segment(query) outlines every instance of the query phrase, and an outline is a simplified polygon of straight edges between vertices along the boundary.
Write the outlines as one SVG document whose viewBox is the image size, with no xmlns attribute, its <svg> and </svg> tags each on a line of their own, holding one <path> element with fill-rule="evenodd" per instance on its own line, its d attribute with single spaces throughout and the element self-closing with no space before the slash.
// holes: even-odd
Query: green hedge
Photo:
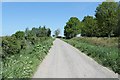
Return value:
<svg viewBox="0 0 120 80">
<path fill-rule="evenodd" d="M 19 54 L 16 54 L 9 56 L 4 59 L 3 60 L 3 66 L 2 77 L 5 78 L 28 78 L 32 77 L 32 76 L 34 73 L 37 67 L 44 58 L 48 52 L 53 42 L 53 39 L 51 38 L 45 38 L 47 39 L 43 41 L 39 41 L 39 43 L 35 45 L 27 44 L 28 45 L 26 49 L 21 50 Z"/>
</svg>

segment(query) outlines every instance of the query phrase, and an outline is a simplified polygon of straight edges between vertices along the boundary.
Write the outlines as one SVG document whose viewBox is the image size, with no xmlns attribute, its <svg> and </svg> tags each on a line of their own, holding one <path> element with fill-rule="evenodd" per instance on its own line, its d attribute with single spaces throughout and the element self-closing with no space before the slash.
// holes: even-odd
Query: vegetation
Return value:
<svg viewBox="0 0 120 80">
<path fill-rule="evenodd" d="M 27 28 L 25 32 L 21 31 L 17 31 L 16 33 L 11 36 L 6 36 L 2 38 L 2 45 L 3 53 L 1 55 L 3 58 L 12 54 L 18 54 L 20 51 L 21 50 L 26 48 L 27 42 L 29 42 L 28 45 L 29 43 L 33 45 L 37 44 L 39 40 L 44 39 L 40 37 L 50 37 L 51 31 L 50 30 L 45 28 L 46 27 L 40 27 L 38 28 L 32 28 L 32 30 L 30 30 Z"/>
<path fill-rule="evenodd" d="M 71 17 L 69 21 L 67 22 L 65 27 L 64 28 L 64 34 L 66 38 L 72 38 L 76 36 L 76 35 L 80 33 L 80 23 L 79 19 L 75 17 Z"/>
<path fill-rule="evenodd" d="M 106 0 L 106 2 L 102 2 L 96 9 L 95 13 L 95 17 L 89 15 L 84 17 L 82 21 L 75 17 L 71 17 L 69 21 L 67 22 L 65 27 L 64 28 L 64 35 L 67 39 L 70 38 L 70 40 L 64 40 L 79 49 L 83 52 L 84 52 L 88 55 L 94 58 L 100 63 L 105 66 L 109 67 L 114 71 L 120 74 L 120 50 L 119 52 L 120 44 L 120 38 L 117 37 L 120 37 L 120 3 L 109 0 Z M 81 34 L 82 37 L 85 37 L 83 38 L 74 38 L 77 34 Z M 98 37 L 96 38 L 92 38 L 93 37 Z M 90 38 L 88 38 L 89 36 Z"/>
<path fill-rule="evenodd" d="M 59 37 L 58 36 L 60 33 L 60 29 L 58 29 L 54 31 L 55 37 Z"/>
<path fill-rule="evenodd" d="M 0 55 L 2 58 L 3 69 L 2 73 L 2 77 L 5 78 L 27 78 L 32 77 L 33 74 L 37 66 L 39 65 L 40 61 L 42 61 L 45 56 L 50 48 L 52 44 L 53 40 L 50 36 L 51 34 L 51 32 L 49 28 L 45 28 L 45 25 L 44 27 L 34 28 L 31 29 L 33 30 L 26 29 L 24 33 L 24 31 L 18 31 L 14 34 L 12 36 L 8 36 L 2 37 L 2 44 L 1 42 L 2 53 Z"/>
<path fill-rule="evenodd" d="M 118 21 L 117 28 L 118 26 L 118 31 L 117 31 L 120 38 L 120 3 L 119 1 L 118 12 Z"/>
<path fill-rule="evenodd" d="M 103 2 L 103 3 L 99 5 L 96 9 L 95 17 L 91 16 L 85 16 L 83 20 L 80 21 L 77 17 L 71 17 L 68 21 L 64 27 L 64 35 L 68 40 L 64 40 L 79 49 L 83 52 L 92 57 L 97 61 L 103 65 L 107 67 L 109 67 L 114 71 L 120 74 L 120 54 L 117 54 L 120 52 L 117 47 L 119 47 L 120 49 L 120 39 L 116 38 L 109 38 L 112 37 L 120 37 L 120 3 L 114 2 Z M 51 31 L 50 29 L 45 27 L 46 26 L 41 27 L 41 26 L 38 28 L 33 27 L 30 31 L 27 27 L 25 31 L 18 31 L 14 34 L 10 36 L 6 36 L 2 37 L 2 43 L 0 43 L 0 51 L 3 53 L 0 53 L 0 57 L 2 57 L 3 70 L 2 73 L 3 78 L 27 78 L 32 77 L 32 75 L 36 69 L 36 68 L 43 59 L 47 53 L 50 48 L 52 44 L 53 40 L 50 36 L 51 35 Z M 54 31 L 56 38 L 60 34 L 60 30 L 58 29 Z M 83 38 L 73 38 L 78 34 L 80 34 L 85 37 Z M 88 38 L 88 37 L 92 37 L 93 38 Z M 98 38 L 94 38 L 96 37 L 100 37 Z M 104 38 L 100 38 L 101 37 L 105 37 Z"/>
<path fill-rule="evenodd" d="M 67 38 L 72 38 L 76 36 L 77 34 L 81 34 L 82 36 L 93 37 L 118 37 L 119 35 L 119 30 L 118 32 L 119 24 L 119 16 L 120 10 L 119 3 L 117 2 L 103 2 L 103 3 L 99 5 L 96 9 L 95 17 L 89 16 L 85 16 L 83 20 L 80 23 L 80 20 L 76 17 L 71 17 L 67 23 L 66 24 L 64 28 L 64 36 Z"/>
<path fill-rule="evenodd" d="M 116 35 L 117 36 L 116 30 L 118 21 L 118 10 L 117 12 L 118 7 L 118 3 L 114 2 L 103 2 L 103 3 L 99 5 L 96 9 L 96 14 L 95 14 L 97 21 L 97 22 L 99 29 L 98 31 L 99 35 L 97 36 L 104 36 L 102 37 L 106 36 L 110 36 L 108 37 L 112 36 L 112 33 L 114 37 Z"/>
<path fill-rule="evenodd" d="M 97 31 L 97 20 L 91 16 L 85 16 L 82 22 L 83 24 L 81 30 L 81 35 L 83 36 L 87 36 L 91 37 L 92 36 L 97 36 L 98 31 L 97 33 L 96 29 Z"/>
<path fill-rule="evenodd" d="M 88 55 L 89 56 L 93 57 L 94 59 L 104 66 L 111 68 L 112 70 L 120 74 L 120 62 L 119 64 L 120 60 L 120 56 L 118 56 L 118 49 L 116 44 L 118 39 L 114 38 L 110 40 L 111 39 L 105 38 L 89 38 L 85 37 L 87 38 L 74 38 L 66 40 L 63 40 L 69 43 L 80 50 L 81 51 Z M 107 42 L 113 42 L 114 44 L 115 45 L 111 44 L 107 44 Z"/>
<path fill-rule="evenodd" d="M 52 44 L 53 39 L 52 41 L 52 39 L 47 39 L 49 40 L 41 41 L 39 42 L 41 43 L 34 45 L 36 46 L 31 45 L 27 46 L 30 47 L 24 50 L 21 50 L 19 54 L 15 54 L 11 56 L 7 57 L 5 58 L 7 59 L 3 59 L 3 75 L 2 73 L 3 78 L 28 78 L 32 77 L 32 76 L 35 71 L 37 67 L 47 54 L 47 53 L 50 48 Z"/>
</svg>

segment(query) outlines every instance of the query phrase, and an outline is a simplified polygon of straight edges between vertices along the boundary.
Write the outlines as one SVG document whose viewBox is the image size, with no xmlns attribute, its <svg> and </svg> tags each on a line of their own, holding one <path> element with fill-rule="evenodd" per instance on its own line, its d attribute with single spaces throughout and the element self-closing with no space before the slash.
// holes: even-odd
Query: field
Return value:
<svg viewBox="0 0 120 80">
<path fill-rule="evenodd" d="M 100 64 L 102 64 L 102 65 L 107 67 L 111 69 L 115 72 L 120 74 L 120 65 L 119 61 L 120 63 L 120 58 L 118 54 L 118 38 L 106 38 L 108 37 L 103 38 L 89 37 L 84 37 L 80 38 L 76 38 L 68 39 L 64 39 L 64 41 L 65 41 L 77 48 L 81 51 L 85 53 L 87 55 L 93 58 Z"/>
<path fill-rule="evenodd" d="M 43 41 L 43 40 L 38 42 L 38 43 L 34 45 L 28 44 L 27 43 L 27 48 L 20 51 L 20 53 L 18 54 L 11 55 L 9 56 L 4 59 L 3 60 L 3 66 L 2 77 L 5 78 L 28 78 L 32 77 L 37 68 L 37 67 L 47 54 L 51 46 L 54 39 L 50 38 L 47 38 L 47 39 Z"/>
</svg>

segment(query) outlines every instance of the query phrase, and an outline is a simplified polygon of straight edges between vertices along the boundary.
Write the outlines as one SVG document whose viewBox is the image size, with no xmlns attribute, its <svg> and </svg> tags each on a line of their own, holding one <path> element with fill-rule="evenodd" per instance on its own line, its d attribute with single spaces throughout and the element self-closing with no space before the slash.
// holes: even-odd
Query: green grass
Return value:
<svg viewBox="0 0 120 80">
<path fill-rule="evenodd" d="M 87 55 L 95 59 L 96 61 L 104 66 L 108 67 L 113 70 L 113 71 L 119 73 L 120 75 L 120 57 L 118 55 L 118 49 L 116 44 L 115 44 L 117 40 L 116 41 L 110 40 L 114 42 L 115 43 L 108 44 L 107 43 L 108 39 L 104 39 L 104 38 L 100 40 L 97 40 L 99 38 L 96 38 L 96 41 L 98 42 L 95 42 L 95 37 L 93 41 L 92 37 L 91 39 L 89 38 L 72 38 L 74 39 L 63 40 L 65 41 L 77 48 L 81 51 L 85 53 Z M 105 43 L 106 43 L 106 44 L 102 44 Z"/>
<path fill-rule="evenodd" d="M 101 46 L 105 47 L 103 46 L 108 47 L 113 47 L 117 48 L 118 46 L 118 37 L 106 38 L 108 37 L 98 37 L 100 38 L 94 37 L 84 37 L 80 38 L 73 38 L 73 40 L 79 40 L 77 41 L 81 40 L 80 41 L 88 43 L 94 45 Z"/>
<path fill-rule="evenodd" d="M 28 78 L 32 77 L 37 68 L 37 67 L 47 54 L 52 44 L 53 40 L 51 37 L 50 39 L 40 42 L 34 46 L 32 45 L 28 45 L 27 49 L 23 50 L 20 51 L 20 54 L 15 54 L 8 57 L 4 60 L 3 61 L 3 70 L 2 77 L 5 78 Z"/>
</svg>

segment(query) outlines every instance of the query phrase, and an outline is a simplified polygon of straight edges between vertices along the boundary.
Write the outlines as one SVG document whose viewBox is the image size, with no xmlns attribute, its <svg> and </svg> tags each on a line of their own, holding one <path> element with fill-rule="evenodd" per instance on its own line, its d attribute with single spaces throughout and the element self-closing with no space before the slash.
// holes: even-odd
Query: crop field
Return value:
<svg viewBox="0 0 120 80">
<path fill-rule="evenodd" d="M 119 61 L 120 63 L 120 58 L 118 54 L 118 38 L 98 38 L 94 37 L 90 38 L 88 37 L 85 37 L 81 38 L 77 38 L 67 39 L 63 40 L 65 41 L 77 48 L 82 52 L 91 57 L 95 59 L 96 61 L 104 66 L 105 66 L 111 69 L 115 72 L 119 73 L 120 75 L 120 65 Z"/>
</svg>

